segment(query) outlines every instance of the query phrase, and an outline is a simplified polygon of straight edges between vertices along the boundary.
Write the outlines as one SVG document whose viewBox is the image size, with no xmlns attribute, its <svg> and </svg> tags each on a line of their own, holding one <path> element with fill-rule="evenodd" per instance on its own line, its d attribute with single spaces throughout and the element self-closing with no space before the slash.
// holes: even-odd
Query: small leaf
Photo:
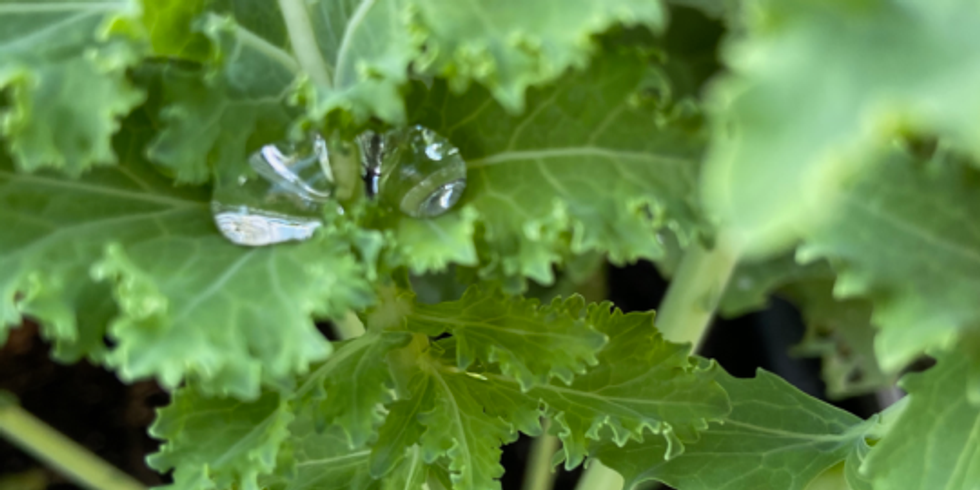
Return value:
<svg viewBox="0 0 980 490">
<path fill-rule="evenodd" d="M 534 385 L 547 383 L 550 378 L 556 377 L 570 383 L 574 375 L 584 373 L 587 366 L 597 364 L 596 354 L 605 343 L 604 335 L 595 331 L 579 316 L 585 305 L 581 297 L 574 296 L 564 301 L 557 299 L 547 306 L 540 306 L 537 300 L 506 296 L 499 292 L 490 292 L 478 286 L 468 289 L 461 300 L 433 305 L 416 304 L 408 318 L 408 329 L 434 336 L 447 332 L 452 333 L 456 342 L 457 364 L 460 369 L 466 369 L 476 362 L 497 363 L 505 374 L 518 380 L 524 390 Z"/>
<path fill-rule="evenodd" d="M 0 7 L 4 19 L 0 28 L 0 91 L 7 90 L 11 104 L 0 104 L 0 131 L 18 168 L 31 171 L 46 167 L 57 168 L 74 177 L 95 166 L 115 164 L 118 160 L 111 146 L 112 135 L 119 129 L 119 120 L 143 100 L 143 94 L 128 81 L 126 72 L 140 61 L 140 55 L 134 44 L 140 33 L 137 23 L 139 8 L 135 1 L 119 0 L 94 3 L 39 0 Z"/>
<path fill-rule="evenodd" d="M 229 488 L 236 482 L 240 488 L 258 490 L 257 478 L 274 470 L 281 445 L 289 436 L 288 426 L 294 417 L 286 403 L 276 394 L 266 393 L 250 404 L 227 398 L 208 398 L 193 387 L 184 387 L 174 393 L 171 404 L 162 410 L 150 430 L 152 436 L 166 440 L 159 451 L 148 458 L 148 465 L 163 473 L 175 467 L 174 484 L 162 488 L 177 490 L 197 490 Z"/>
</svg>

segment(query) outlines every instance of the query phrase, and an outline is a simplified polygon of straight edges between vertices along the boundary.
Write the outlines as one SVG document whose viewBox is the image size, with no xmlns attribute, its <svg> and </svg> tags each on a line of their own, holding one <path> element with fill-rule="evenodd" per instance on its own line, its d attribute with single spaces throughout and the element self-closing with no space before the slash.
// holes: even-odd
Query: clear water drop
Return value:
<svg viewBox="0 0 980 490">
<path fill-rule="evenodd" d="M 321 135 L 313 134 L 303 141 L 275 143 L 264 146 L 249 157 L 249 163 L 254 171 L 276 186 L 276 192 L 291 193 L 305 200 L 316 202 L 324 202 L 329 199 L 334 189 L 334 180 L 330 164 L 327 143 Z"/>
<path fill-rule="evenodd" d="M 319 219 L 282 214 L 243 206 L 226 206 L 216 202 L 212 202 L 212 210 L 215 222 L 219 229 L 226 238 L 235 244 L 249 246 L 263 246 L 290 241 L 302 241 L 311 238 L 316 230 L 321 227 L 322 223 Z"/>
<path fill-rule="evenodd" d="M 224 236 L 233 243 L 246 246 L 263 246 L 290 241 L 302 241 L 310 238 L 322 224 L 320 211 L 325 202 L 330 202 L 334 187 L 326 141 L 318 135 L 311 135 L 307 141 L 274 143 L 263 147 L 248 157 L 248 163 L 256 175 L 237 175 L 218 179 L 213 192 L 211 208 L 215 224 Z"/>
<path fill-rule="evenodd" d="M 467 167 L 458 150 L 443 136 L 423 126 L 417 125 L 407 128 L 389 131 L 384 135 L 380 160 L 379 192 L 381 197 L 398 208 L 407 215 L 418 218 L 432 218 L 445 213 L 458 203 L 465 190 Z"/>
</svg>

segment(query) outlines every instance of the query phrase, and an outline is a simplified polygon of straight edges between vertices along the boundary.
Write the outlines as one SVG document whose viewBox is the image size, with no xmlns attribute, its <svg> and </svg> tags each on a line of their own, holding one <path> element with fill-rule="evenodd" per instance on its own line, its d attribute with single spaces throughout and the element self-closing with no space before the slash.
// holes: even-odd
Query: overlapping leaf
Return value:
<svg viewBox="0 0 980 490">
<path fill-rule="evenodd" d="M 598 365 L 566 385 L 555 382 L 529 390 L 526 395 L 547 405 L 547 414 L 563 427 L 558 436 L 562 439 L 566 468 L 580 465 L 592 442 L 605 439 L 621 446 L 631 440 L 642 441 L 654 434 L 652 438 L 664 441 L 665 447 L 659 457 L 670 457 L 684 452 L 684 442 L 697 439 L 697 432 L 707 427 L 707 422 L 721 420 L 730 411 L 726 392 L 715 382 L 718 367 L 699 368 L 692 365 L 688 346 L 665 342 L 653 327 L 653 314 L 609 312 L 609 304 L 593 304 L 588 311 L 589 322 L 608 335 L 612 341 L 600 352 Z M 501 383 L 505 382 L 496 376 L 487 375 Z"/>
<path fill-rule="evenodd" d="M 969 402 L 966 395 L 968 379 L 968 360 L 959 352 L 940 357 L 937 365 L 925 373 L 912 375 L 903 380 L 902 386 L 909 391 L 910 401 L 882 440 L 872 447 L 861 472 L 870 477 L 874 490 L 966 490 L 975 488 L 980 479 L 980 406 Z"/>
<path fill-rule="evenodd" d="M 274 470 L 281 446 L 290 435 L 288 428 L 294 417 L 285 401 L 273 393 L 266 393 L 256 400 L 248 403 L 229 398 L 208 398 L 192 387 L 183 387 L 174 394 L 172 403 L 161 411 L 149 434 L 166 440 L 159 452 L 149 457 L 150 466 L 162 472 L 174 469 L 174 483 L 166 487 L 175 490 L 200 490 L 232 487 L 235 483 L 241 489 L 258 490 L 258 476 Z"/>
<path fill-rule="evenodd" d="M 863 445 L 868 424 L 854 416 L 807 396 L 776 376 L 761 370 L 754 379 L 738 379 L 725 375 L 718 378 L 732 402 L 732 413 L 720 424 L 714 425 L 700 434 L 700 440 L 687 444 L 685 452 L 671 459 L 663 459 L 668 447 L 664 440 L 657 438 L 619 448 L 607 443 L 598 447 L 592 455 L 624 475 L 629 489 L 651 480 L 661 481 L 679 490 L 726 490 L 772 488 L 804 490 L 810 482 L 828 468 L 846 459 Z"/>
<path fill-rule="evenodd" d="M 838 296 L 868 296 L 874 303 L 873 323 L 881 328 L 875 346 L 878 359 L 885 370 L 895 370 L 929 347 L 951 345 L 962 332 L 970 331 L 980 320 L 980 307 L 975 299 L 980 292 L 980 236 L 972 218 L 980 209 L 977 197 L 978 176 L 958 160 L 938 158 L 930 163 L 917 162 L 909 154 L 896 150 L 872 172 L 853 184 L 843 188 L 832 219 L 809 234 L 798 255 L 805 259 L 824 257 L 829 259 L 840 276 L 834 290 Z"/>
<path fill-rule="evenodd" d="M 290 376 L 329 354 L 330 346 L 315 329 L 311 315 L 338 315 L 348 308 L 366 305 L 372 296 L 360 266 L 343 240 L 323 236 L 305 243 L 253 249 L 231 245 L 214 228 L 205 189 L 175 186 L 145 166 L 132 151 L 142 147 L 138 123 L 133 121 L 133 133 L 119 139 L 117 147 L 127 152 L 127 164 L 94 172 L 77 181 L 42 173 L 31 175 L 16 172 L 6 160 L 0 175 L 0 195 L 4 224 L 0 236 L 0 316 L 5 327 L 19 324 L 22 313 L 40 320 L 48 337 L 78 355 L 85 353 L 77 341 L 99 351 L 105 327 L 115 344 L 105 358 L 126 379 L 154 376 L 170 388 L 189 375 L 200 378 L 205 388 L 247 397 L 257 396 L 261 380 Z M 112 284 L 118 310 L 103 306 L 108 289 L 98 284 Z"/>
<path fill-rule="evenodd" d="M 722 315 L 733 316 L 764 307 L 770 295 L 776 295 L 791 300 L 802 312 L 808 331 L 800 344 L 793 349 L 795 354 L 822 357 L 822 374 L 829 397 L 839 398 L 866 393 L 894 384 L 895 375 L 882 370 L 875 355 L 874 346 L 876 330 L 871 323 L 872 304 L 864 299 L 834 297 L 833 292 L 836 276 L 826 261 L 817 261 L 806 264 L 799 263 L 790 255 L 766 261 L 740 264 L 733 273 L 719 306 Z"/>
<path fill-rule="evenodd" d="M 526 114 L 513 117 L 484 90 L 476 88 L 456 97 L 445 86 L 437 82 L 430 91 L 412 92 L 412 119 L 441 133 L 458 146 L 468 165 L 468 183 L 462 204 L 474 207 L 484 228 L 482 260 L 485 274 L 508 277 L 527 276 L 545 284 L 553 281 L 552 264 L 572 252 L 607 251 L 615 262 L 658 257 L 663 253 L 655 234 L 661 225 L 688 231 L 696 219 L 692 198 L 700 144 L 697 117 L 676 112 L 663 113 L 644 102 L 653 96 L 644 92 L 650 68 L 632 55 L 606 55 L 585 72 L 569 74 L 553 87 L 529 92 Z"/>
<path fill-rule="evenodd" d="M 339 426 L 318 433 L 311 419 L 299 418 L 289 427 L 293 435 L 288 441 L 280 459 L 281 465 L 274 474 L 261 478 L 261 488 L 269 490 L 316 490 L 324 488 L 343 490 L 402 490 L 423 488 L 429 473 L 429 465 L 423 461 L 420 450 L 416 447 L 409 451 L 408 457 L 395 466 L 387 477 L 381 480 L 374 480 L 367 471 L 367 466 L 370 449 L 351 450 L 347 444 L 345 435 Z"/>
<path fill-rule="evenodd" d="M 807 334 L 794 351 L 798 355 L 818 356 L 822 357 L 822 377 L 825 383 L 828 398 L 842 398 L 868 393 L 893 385 L 898 376 L 893 372 L 886 372 L 880 366 L 876 356 L 874 346 L 877 330 L 871 325 L 872 306 L 869 301 L 861 299 L 836 299 L 832 295 L 833 280 L 818 280 L 814 279 L 787 286 L 781 292 L 791 298 L 800 308 L 807 326 Z"/>
<path fill-rule="evenodd" d="M 557 299 L 547 306 L 540 306 L 537 300 L 510 297 L 478 287 L 472 287 L 457 301 L 432 305 L 416 304 L 408 318 L 408 328 L 432 336 L 448 332 L 453 334 L 456 344 L 457 366 L 464 370 L 476 362 L 498 363 L 504 374 L 518 380 L 524 389 L 547 382 L 555 376 L 568 384 L 576 374 L 582 374 L 588 366 L 597 363 L 596 354 L 605 343 L 605 335 L 595 331 L 589 323 L 580 317 L 585 304 L 581 297 L 575 296 L 563 301 Z"/>
<path fill-rule="evenodd" d="M 734 74 L 713 94 L 717 122 L 713 146 L 705 168 L 703 195 L 709 209 L 729 227 L 750 254 L 767 254 L 791 245 L 808 223 L 827 217 L 829 191 L 865 166 L 869 152 L 894 137 L 897 131 L 909 130 L 949 136 L 958 144 L 977 152 L 980 130 L 976 113 L 980 112 L 980 57 L 980 13 L 972 0 L 921 3 L 896 0 L 874 0 L 863 2 L 782 1 L 758 0 L 745 3 L 747 34 L 728 46 L 726 59 Z"/>
<path fill-rule="evenodd" d="M 453 87 L 462 88 L 472 79 L 486 86 L 498 101 L 513 114 L 524 110 L 524 93 L 528 87 L 557 79 L 571 67 L 581 68 L 585 66 L 594 47 L 589 38 L 617 24 L 644 25 L 657 31 L 665 26 L 665 9 L 660 2 L 640 0 L 613 0 L 602 2 L 586 0 L 501 0 L 490 4 L 447 0 L 416 0 L 418 30 L 425 34 L 426 46 L 425 64 L 431 71 L 448 76 Z"/>
<path fill-rule="evenodd" d="M 287 107 L 286 101 L 300 67 L 287 50 L 229 17 L 220 17 L 213 14 L 200 20 L 205 33 L 214 45 L 213 67 L 189 67 L 174 63 L 159 64 L 151 75 L 152 103 L 160 112 L 163 128 L 148 150 L 152 160 L 170 168 L 178 181 L 197 183 L 208 181 L 215 170 L 227 175 L 241 172 L 249 152 L 263 145 L 284 139 L 290 123 L 299 111 Z M 278 20 L 274 16 L 262 25 L 274 25 Z M 278 16 L 276 9 L 265 12 Z M 272 37 L 276 33 L 262 33 Z"/>
<path fill-rule="evenodd" d="M 124 0 L 98 2 L 37 0 L 32 2 L 0 1 L 0 90 L 7 89 L 10 105 L 0 104 L 0 134 L 17 167 L 26 171 L 52 166 L 72 175 L 77 175 L 94 166 L 111 164 L 117 161 L 110 139 L 119 127 L 119 119 L 142 101 L 143 95 L 126 79 L 126 71 L 139 61 L 140 55 L 135 45 L 141 34 L 138 21 L 139 7 L 134 1 Z"/>
<path fill-rule="evenodd" d="M 316 366 L 310 374 L 303 377 L 298 393 L 301 397 L 312 393 L 314 402 L 309 417 L 322 428 L 328 425 L 338 425 L 348 437 L 348 447 L 360 448 L 371 438 L 382 419 L 381 404 L 390 403 L 393 384 L 385 356 L 391 351 L 408 343 L 411 338 L 409 333 L 384 333 L 373 331 L 358 338 L 339 344 L 335 352 L 322 365 Z"/>
</svg>

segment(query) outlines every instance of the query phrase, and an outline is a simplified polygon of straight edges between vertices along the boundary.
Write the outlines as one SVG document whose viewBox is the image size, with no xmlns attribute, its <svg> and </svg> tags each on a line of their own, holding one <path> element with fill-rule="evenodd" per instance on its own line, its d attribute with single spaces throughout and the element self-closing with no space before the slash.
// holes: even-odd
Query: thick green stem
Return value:
<svg viewBox="0 0 980 490">
<path fill-rule="evenodd" d="M 0 435 L 47 464 L 72 481 L 85 488 L 93 490 L 144 490 L 143 486 L 131 477 L 105 462 L 81 446 L 45 424 L 24 410 L 8 397 L 0 393 Z"/>
<path fill-rule="evenodd" d="M 524 490 L 551 490 L 555 474 L 552 470 L 551 460 L 559 446 L 559 440 L 554 436 L 547 433 L 549 422 L 545 419 L 542 435 L 536 437 L 533 441 L 522 488 Z"/>
<path fill-rule="evenodd" d="M 343 318 L 334 321 L 334 330 L 338 337 L 345 340 L 361 336 L 365 333 L 365 327 L 357 315 L 352 311 L 347 311 Z"/>
<path fill-rule="evenodd" d="M 695 241 L 686 252 L 657 313 L 656 324 L 665 339 L 674 342 L 692 344 L 692 351 L 696 351 L 703 339 L 728 280 L 738 260 L 738 254 L 732 242 L 725 233 L 720 233 L 713 249 L 707 250 Z M 577 486 L 577 490 L 622 490 L 624 479 L 615 471 L 595 461 L 585 473 Z"/>
<path fill-rule="evenodd" d="M 657 313 L 656 325 L 666 340 L 679 343 L 691 343 L 694 351 L 698 349 L 733 270 L 738 260 L 738 254 L 729 238 L 724 234 L 720 234 L 713 248 L 708 251 L 698 243 L 692 244 L 686 252 Z"/>
<path fill-rule="evenodd" d="M 624 483 L 624 478 L 616 471 L 604 465 L 599 460 L 593 460 L 588 468 L 584 473 L 577 485 L 577 490 L 601 490 L 612 489 L 619 490 L 623 489 Z"/>
<path fill-rule="evenodd" d="M 294 53 L 303 69 L 314 83 L 328 88 L 332 87 L 329 69 L 321 54 L 308 13 L 305 0 L 278 0 L 285 22 Z"/>
</svg>

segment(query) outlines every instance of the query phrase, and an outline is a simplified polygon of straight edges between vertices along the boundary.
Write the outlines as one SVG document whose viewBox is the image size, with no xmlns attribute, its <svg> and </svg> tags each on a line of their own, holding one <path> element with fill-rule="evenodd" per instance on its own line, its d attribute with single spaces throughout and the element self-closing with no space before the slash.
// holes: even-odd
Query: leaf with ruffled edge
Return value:
<svg viewBox="0 0 980 490">
<path fill-rule="evenodd" d="M 940 2 L 779 0 L 752 0 L 742 9 L 745 35 L 733 36 L 723 51 L 731 74 L 715 86 L 711 98 L 716 123 L 712 147 L 705 164 L 702 194 L 707 208 L 728 228 L 747 255 L 771 255 L 792 246 L 809 224 L 830 216 L 833 189 L 870 165 L 868 154 L 889 143 L 901 132 L 948 135 L 956 144 L 980 154 L 980 90 L 980 11 L 973 0 L 953 0 Z"/>
<path fill-rule="evenodd" d="M 967 384 L 973 384 L 968 372 L 969 359 L 959 351 L 937 357 L 938 364 L 924 373 L 909 375 L 900 383 L 909 393 L 908 405 L 902 410 L 881 441 L 872 447 L 860 472 L 870 479 L 874 490 L 973 490 L 980 481 L 980 404 L 969 402 L 967 395 Z"/>
<path fill-rule="evenodd" d="M 645 482 L 657 480 L 680 490 L 752 490 L 763 488 L 776 488 L 790 490 L 804 490 L 810 482 L 831 466 L 843 461 L 865 444 L 864 437 L 873 423 L 864 421 L 848 413 L 806 395 L 776 376 L 760 370 L 753 379 L 739 379 L 723 374 L 717 378 L 731 399 L 732 410 L 728 417 L 700 433 L 700 440 L 686 444 L 685 452 L 667 460 L 663 456 L 670 446 L 660 439 L 629 443 L 624 448 L 605 443 L 597 446 L 591 455 L 624 475 L 629 489 L 639 488 Z"/>
<path fill-rule="evenodd" d="M 215 171 L 223 175 L 241 173 L 246 167 L 247 155 L 263 145 L 286 139 L 289 125 L 300 112 L 286 105 L 300 67 L 289 52 L 232 19 L 211 14 L 200 20 L 203 31 L 213 44 L 210 64 L 200 67 L 171 63 L 162 63 L 156 66 L 149 79 L 153 90 L 149 103 L 159 111 L 159 123 L 163 128 L 147 149 L 151 160 L 170 169 L 179 182 L 201 183 L 210 179 Z"/>
<path fill-rule="evenodd" d="M 668 227 L 688 235 L 698 222 L 694 192 L 701 141 L 699 117 L 675 106 L 653 109 L 650 102 L 663 100 L 646 92 L 651 70 L 640 57 L 607 54 L 583 72 L 568 74 L 553 86 L 529 91 L 526 113 L 519 116 L 510 115 L 488 92 L 476 87 L 461 95 L 452 95 L 446 85 L 437 81 L 429 91 L 416 84 L 409 98 L 411 120 L 437 131 L 458 147 L 468 166 L 467 188 L 459 206 L 470 206 L 479 214 L 477 243 L 484 277 L 529 277 L 546 285 L 553 281 L 552 265 L 569 255 L 593 251 L 606 252 L 615 263 L 659 258 L 664 252 L 656 237 L 657 228 Z"/>
<path fill-rule="evenodd" d="M 596 47 L 591 37 L 619 24 L 642 25 L 658 32 L 666 23 L 666 9 L 659 1 L 637 0 L 610 0 L 602 2 L 587 0 L 500 0 L 490 3 L 447 0 L 415 0 L 414 5 L 416 9 L 413 26 L 426 40 L 424 56 L 419 64 L 427 71 L 448 77 L 453 88 L 462 89 L 472 80 L 484 85 L 509 113 L 518 113 L 524 109 L 525 92 L 528 87 L 552 81 L 564 75 L 569 68 L 584 68 Z"/>
<path fill-rule="evenodd" d="M 38 319 L 49 338 L 72 345 L 85 338 L 98 351 L 106 323 L 114 345 L 104 357 L 127 380 L 154 376 L 167 387 L 175 387 L 187 376 L 199 378 L 202 388 L 245 397 L 257 397 L 261 379 L 275 380 L 305 370 L 310 362 L 326 358 L 331 346 L 315 329 L 311 316 L 329 316 L 365 306 L 373 296 L 361 266 L 351 255 L 348 242 L 325 231 L 308 242 L 260 248 L 234 246 L 219 234 L 213 223 L 206 188 L 177 187 L 140 162 L 135 152 L 127 164 L 95 171 L 76 181 L 42 173 L 30 175 L 15 172 L 7 161 L 0 161 L 0 195 L 4 225 L 0 230 L 0 314 L 4 327 L 20 324 L 22 314 Z M 90 312 L 94 292 L 108 293 L 88 276 L 91 269 L 95 278 L 112 285 L 118 309 L 97 307 L 101 314 Z M 139 151 L 144 140 L 137 136 L 139 125 L 133 122 L 132 130 L 116 141 L 120 151 Z"/>
<path fill-rule="evenodd" d="M 418 443 L 425 461 L 431 463 L 447 457 L 454 490 L 500 490 L 500 484 L 497 480 L 505 470 L 500 464 L 501 446 L 516 439 L 518 430 L 535 435 L 541 433 L 537 403 L 532 399 L 525 397 L 517 389 L 515 397 L 505 391 L 499 391 L 495 384 L 443 364 L 437 359 L 423 355 L 419 371 L 409 384 L 409 397 L 391 405 L 388 417 L 381 429 L 379 439 L 373 450 L 371 466 L 372 475 L 380 476 L 386 474 L 394 463 L 410 458 L 412 445 Z"/>
<path fill-rule="evenodd" d="M 875 351 L 883 369 L 890 371 L 897 370 L 927 348 L 951 346 L 962 336 L 971 333 L 980 321 L 980 304 L 976 300 L 980 292 L 980 234 L 973 218 L 980 210 L 977 192 L 980 187 L 980 175 L 962 161 L 938 155 L 932 162 L 921 162 L 897 148 L 859 180 L 839 189 L 832 218 L 808 233 L 798 253 L 800 260 L 828 259 L 839 274 L 833 293 L 840 297 L 865 297 L 873 302 L 872 322 L 881 328 L 875 340 Z"/>
<path fill-rule="evenodd" d="M 443 333 L 451 333 L 456 343 L 457 366 L 464 370 L 476 362 L 497 363 L 504 374 L 518 380 L 524 389 L 547 382 L 554 377 L 569 383 L 575 375 L 584 373 L 588 367 L 598 362 L 596 355 L 606 342 L 606 338 L 581 317 L 585 302 L 579 295 L 564 300 L 556 299 L 550 304 L 542 306 L 538 300 L 516 297 L 474 286 L 469 289 L 460 300 L 432 305 L 416 303 L 407 317 L 408 330 L 437 336 Z"/>
<path fill-rule="evenodd" d="M 32 2 L 0 3 L 0 91 L 8 91 L 10 105 L 0 105 L 0 131 L 17 167 L 28 171 L 46 167 L 59 169 L 70 175 L 78 175 L 94 166 L 114 164 L 117 158 L 111 147 L 111 137 L 119 129 L 119 119 L 143 100 L 143 95 L 127 79 L 126 72 L 140 61 L 139 43 L 143 34 L 139 21 L 139 6 L 135 1 L 119 0 L 100 2 L 66 2 L 37 0 Z"/>
<path fill-rule="evenodd" d="M 728 397 L 715 380 L 719 370 L 717 366 L 697 367 L 689 356 L 689 346 L 665 342 L 653 326 L 653 312 L 624 314 L 618 310 L 610 311 L 610 304 L 592 304 L 588 309 L 587 320 L 610 338 L 610 342 L 599 354 L 599 364 L 567 385 L 556 382 L 530 389 L 525 394 L 546 404 L 546 412 L 561 428 L 559 436 L 563 443 L 565 466 L 570 469 L 581 463 L 591 443 L 601 440 L 610 440 L 620 446 L 631 440 L 642 441 L 652 433 L 666 445 L 660 457 L 672 457 L 683 452 L 685 442 L 698 439 L 697 433 L 706 428 L 709 421 L 720 421 L 729 411 Z M 492 381 L 504 382 L 498 375 L 486 374 Z"/>
<path fill-rule="evenodd" d="M 297 391 L 298 397 L 311 397 L 310 417 L 322 428 L 332 425 L 339 425 L 347 436 L 349 448 L 360 448 L 371 439 L 383 419 L 382 405 L 392 402 L 393 381 L 385 358 L 392 350 L 402 347 L 411 340 L 411 335 L 404 332 L 382 332 L 373 330 L 357 338 L 337 344 L 334 352 L 322 365 L 314 366 L 311 372 L 300 380 L 301 386 Z"/>
<path fill-rule="evenodd" d="M 150 429 L 150 436 L 165 440 L 159 451 L 148 458 L 148 464 L 158 471 L 165 472 L 175 468 L 173 483 L 162 488 L 177 490 L 209 490 L 235 487 L 245 490 L 259 490 L 257 476 L 274 471 L 281 446 L 290 435 L 288 428 L 294 417 L 287 403 L 274 393 L 266 393 L 256 400 L 246 403 L 235 399 L 207 397 L 192 387 L 183 387 L 175 392 L 170 405 L 158 412 L 158 417 Z"/>
</svg>

